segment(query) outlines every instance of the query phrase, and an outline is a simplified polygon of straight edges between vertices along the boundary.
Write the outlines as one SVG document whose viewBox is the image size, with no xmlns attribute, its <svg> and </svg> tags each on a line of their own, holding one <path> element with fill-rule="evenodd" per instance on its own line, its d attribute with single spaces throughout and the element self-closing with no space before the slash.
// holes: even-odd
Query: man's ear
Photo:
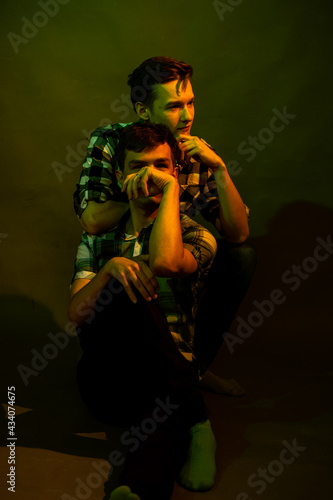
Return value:
<svg viewBox="0 0 333 500">
<path fill-rule="evenodd" d="M 140 102 L 137 102 L 135 105 L 135 110 L 137 114 L 139 117 L 140 118 L 146 121 L 148 121 L 150 118 L 150 111 L 148 107 L 144 104 Z"/>
<path fill-rule="evenodd" d="M 115 174 L 117 178 L 117 179 L 121 186 L 122 186 L 124 178 L 123 172 L 120 170 L 115 170 Z"/>
<path fill-rule="evenodd" d="M 177 180 L 179 173 L 179 167 L 177 166 L 175 166 L 172 174 Z"/>
</svg>

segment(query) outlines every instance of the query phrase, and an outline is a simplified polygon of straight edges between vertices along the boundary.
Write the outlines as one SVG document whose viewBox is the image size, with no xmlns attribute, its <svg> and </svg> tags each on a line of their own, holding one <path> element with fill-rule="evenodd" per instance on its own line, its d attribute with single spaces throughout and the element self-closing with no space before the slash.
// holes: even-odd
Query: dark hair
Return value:
<svg viewBox="0 0 333 500">
<path fill-rule="evenodd" d="M 119 142 L 116 151 L 116 157 L 119 169 L 123 171 L 125 158 L 126 154 L 126 150 L 137 152 L 141 152 L 145 150 L 151 150 L 162 144 L 166 143 L 170 146 L 173 165 L 175 165 L 179 159 L 180 150 L 177 142 L 170 130 L 167 126 L 160 124 L 154 124 L 147 122 L 138 122 L 124 127 L 120 133 Z"/>
<path fill-rule="evenodd" d="M 131 99 L 134 110 L 136 102 L 141 102 L 151 108 L 154 101 L 154 94 L 155 86 L 160 83 L 163 84 L 175 80 L 177 80 L 183 83 L 193 75 L 193 68 L 189 65 L 181 61 L 168 57 L 161 56 L 147 59 L 128 76 L 128 84 L 131 89 Z"/>
</svg>

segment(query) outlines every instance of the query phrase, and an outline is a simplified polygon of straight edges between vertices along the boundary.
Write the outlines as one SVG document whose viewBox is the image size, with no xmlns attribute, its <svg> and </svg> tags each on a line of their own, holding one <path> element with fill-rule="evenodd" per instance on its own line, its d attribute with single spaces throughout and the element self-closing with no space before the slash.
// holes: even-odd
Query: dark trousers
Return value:
<svg viewBox="0 0 333 500">
<path fill-rule="evenodd" d="M 126 440 L 131 443 L 120 478 L 120 484 L 126 484 L 144 500 L 168 500 L 171 496 L 174 484 L 186 447 L 186 431 L 192 426 L 209 418 L 200 390 L 197 371 L 191 362 L 186 360 L 178 350 L 169 330 L 165 317 L 159 306 L 158 301 L 147 302 L 137 293 L 138 303 L 134 305 L 128 298 L 124 291 L 113 293 L 111 303 L 97 314 L 90 324 L 86 323 L 81 329 L 80 340 L 83 353 L 77 369 L 78 383 L 82 398 L 96 417 L 109 423 L 131 426 Z M 144 438 L 134 438 L 131 429 L 136 429 Z"/>
<path fill-rule="evenodd" d="M 254 249 L 247 245 L 231 244 L 222 239 L 217 239 L 218 249 L 213 264 L 209 272 L 206 288 L 199 303 L 195 320 L 194 351 L 200 367 L 200 373 L 203 374 L 212 363 L 223 341 L 224 336 L 229 330 L 232 322 L 252 280 L 256 265 L 256 254 Z"/>
</svg>

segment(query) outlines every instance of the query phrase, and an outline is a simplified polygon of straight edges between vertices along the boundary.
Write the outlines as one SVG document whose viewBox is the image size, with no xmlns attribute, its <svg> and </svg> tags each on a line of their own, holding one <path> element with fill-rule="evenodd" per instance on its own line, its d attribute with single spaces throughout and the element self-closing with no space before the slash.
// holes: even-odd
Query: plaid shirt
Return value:
<svg viewBox="0 0 333 500">
<path fill-rule="evenodd" d="M 198 264 L 197 270 L 191 277 L 183 279 L 167 278 L 156 278 L 160 288 L 157 293 L 159 302 L 166 316 L 173 337 L 179 350 L 189 361 L 193 361 L 193 351 L 194 317 L 199 296 L 206 276 L 212 263 L 216 250 L 216 241 L 212 234 L 206 229 L 185 215 L 180 215 L 183 244 L 185 248 L 191 252 Z M 137 237 L 125 234 L 123 230 L 131 212 L 127 211 L 120 220 L 118 227 L 99 235 L 93 235 L 83 232 L 77 253 L 72 281 L 82 278 L 91 280 L 97 273 L 112 257 L 121 256 L 129 258 L 136 255 L 149 253 L 149 240 L 153 223 L 142 229 Z"/>
<path fill-rule="evenodd" d="M 119 123 L 97 128 L 91 135 L 86 158 L 74 196 L 74 207 L 77 214 L 80 218 L 89 201 L 103 202 L 110 200 L 128 202 L 126 194 L 122 193 L 115 174 L 118 166 L 115 156 L 115 150 L 118 144 L 120 131 L 129 124 L 123 123 Z M 178 179 L 180 186 L 180 212 L 193 218 L 198 210 L 206 220 L 212 223 L 221 232 L 218 195 L 215 179 L 212 170 L 192 159 L 188 162 L 184 161 L 180 162 Z"/>
</svg>

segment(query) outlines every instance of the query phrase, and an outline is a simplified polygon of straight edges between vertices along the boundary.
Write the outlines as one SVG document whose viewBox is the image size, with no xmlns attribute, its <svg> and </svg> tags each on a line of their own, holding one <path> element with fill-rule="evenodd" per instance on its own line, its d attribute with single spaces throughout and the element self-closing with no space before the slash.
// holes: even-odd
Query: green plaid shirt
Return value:
<svg viewBox="0 0 333 500">
<path fill-rule="evenodd" d="M 159 284 L 158 299 L 167 319 L 174 339 L 181 353 L 189 360 L 193 360 L 193 348 L 194 318 L 198 300 L 206 276 L 212 263 L 216 250 L 216 241 L 212 234 L 205 228 L 184 215 L 180 215 L 183 243 L 184 247 L 192 253 L 198 264 L 197 270 L 191 277 L 183 279 L 167 278 L 156 278 Z M 136 254 L 149 254 L 149 240 L 153 223 L 142 229 L 137 237 L 124 234 L 123 230 L 131 212 L 127 211 L 120 220 L 118 227 L 99 235 L 93 235 L 83 232 L 77 253 L 72 281 L 82 278 L 91 280 L 106 263 L 110 259 L 117 256 L 121 256 L 129 258 Z"/>
<path fill-rule="evenodd" d="M 129 124 L 123 122 L 98 128 L 92 133 L 81 175 L 74 194 L 74 207 L 79 218 L 89 201 L 102 202 L 109 200 L 128 202 L 126 194 L 122 193 L 115 174 L 118 166 L 115 156 L 115 150 L 118 144 L 120 131 Z M 188 162 L 184 161 L 180 163 L 178 180 L 180 185 L 180 212 L 193 218 L 198 210 L 206 220 L 212 223 L 220 232 L 219 205 L 216 183 L 213 172 L 207 167 L 192 159 Z"/>
</svg>

